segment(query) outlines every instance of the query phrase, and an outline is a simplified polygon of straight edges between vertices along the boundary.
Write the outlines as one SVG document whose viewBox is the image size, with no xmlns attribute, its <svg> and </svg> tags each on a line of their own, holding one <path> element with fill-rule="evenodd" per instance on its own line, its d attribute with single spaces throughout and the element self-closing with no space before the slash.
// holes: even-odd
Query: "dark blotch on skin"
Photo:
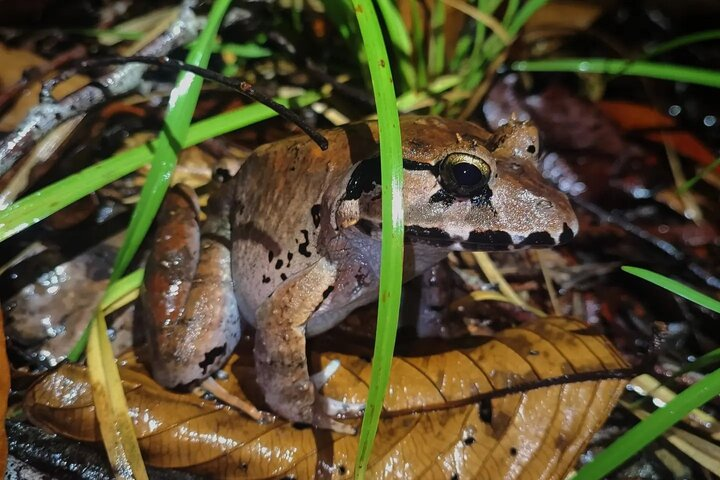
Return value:
<svg viewBox="0 0 720 480">
<path fill-rule="evenodd" d="M 485 186 L 477 195 L 471 198 L 471 203 L 472 201 L 473 206 L 480 207 L 491 207 L 491 200 L 493 193 L 489 186 Z"/>
<path fill-rule="evenodd" d="M 272 280 L 270 278 L 264 275 L 263 274 L 262 283 L 264 284 L 268 283 Z"/>
<path fill-rule="evenodd" d="M 431 196 L 429 200 L 431 203 L 435 203 L 442 202 L 446 206 L 450 206 L 456 199 L 446 191 L 444 189 L 440 189 L 440 190 Z"/>
<path fill-rule="evenodd" d="M 559 239 L 559 244 L 563 244 L 568 242 L 572 240 L 574 237 L 574 233 L 571 228 L 566 224 L 568 223 L 564 223 L 563 226 L 563 231 L 560 236 Z"/>
<path fill-rule="evenodd" d="M 327 298 L 334 289 L 334 287 L 333 286 L 329 286 L 323 293 L 322 295 L 323 299 L 327 299 Z"/>
<path fill-rule="evenodd" d="M 548 232 L 545 231 L 541 232 L 534 232 L 527 236 L 519 245 L 540 246 L 546 246 L 555 245 L 555 241 L 551 235 Z"/>
<path fill-rule="evenodd" d="M 224 356 L 226 352 L 227 348 L 227 344 L 223 344 L 222 346 L 216 347 L 211 350 L 205 354 L 205 358 L 199 363 L 199 367 L 202 369 L 202 373 L 205 374 L 208 368 L 214 363 L 217 358 Z"/>
<path fill-rule="evenodd" d="M 288 252 L 287 255 L 287 259 L 289 263 L 292 260 L 293 256 L 292 252 Z M 289 264 L 288 265 L 289 267 Z"/>
<path fill-rule="evenodd" d="M 272 262 L 273 258 L 274 258 L 274 254 L 272 250 L 268 251 L 268 262 Z"/>
<path fill-rule="evenodd" d="M 488 398 L 480 401 L 479 416 L 481 421 L 488 424 L 492 422 L 492 405 L 491 400 Z"/>
<path fill-rule="evenodd" d="M 321 205 L 317 204 L 312 206 L 311 209 L 311 213 L 313 221 L 313 223 L 316 228 L 319 227 L 320 223 L 320 219 Z"/>
<path fill-rule="evenodd" d="M 467 241 L 463 242 L 463 246 L 471 250 L 475 247 L 483 247 L 483 249 L 494 250 L 505 250 L 513 243 L 509 233 L 502 231 L 489 230 L 491 231 L 480 231 L 482 232 L 472 231 L 470 234 Z"/>
<path fill-rule="evenodd" d="M 439 168 L 437 165 L 409 160 L 407 159 L 403 159 L 403 170 L 414 171 L 428 170 L 437 175 L 439 172 Z"/>
<path fill-rule="evenodd" d="M 303 229 L 301 232 L 303 234 L 304 238 L 304 242 L 300 244 L 299 243 L 298 252 L 306 257 L 311 257 L 311 253 L 306 249 L 309 245 L 309 234 L 308 230 Z"/>
<path fill-rule="evenodd" d="M 280 276 L 281 280 L 283 281 L 287 280 L 287 275 L 283 273 Z"/>
<path fill-rule="evenodd" d="M 449 234 L 441 229 L 435 228 L 427 228 L 414 225 L 405 226 L 405 234 L 423 240 L 428 240 L 439 246 L 446 246 L 454 243 Z"/>
<path fill-rule="evenodd" d="M 374 227 L 373 223 L 365 219 L 360 219 L 356 225 L 356 226 L 362 233 L 366 235 L 370 235 L 374 228 Z"/>
<path fill-rule="evenodd" d="M 346 187 L 345 199 L 352 200 L 359 199 L 362 194 L 372 191 L 376 186 L 381 185 L 380 160 L 379 157 L 374 157 L 360 162 L 353 172 L 349 181 Z"/>
<path fill-rule="evenodd" d="M 275 269 L 278 270 L 282 267 L 283 263 L 283 261 L 282 259 L 278 259 L 275 265 Z"/>
</svg>

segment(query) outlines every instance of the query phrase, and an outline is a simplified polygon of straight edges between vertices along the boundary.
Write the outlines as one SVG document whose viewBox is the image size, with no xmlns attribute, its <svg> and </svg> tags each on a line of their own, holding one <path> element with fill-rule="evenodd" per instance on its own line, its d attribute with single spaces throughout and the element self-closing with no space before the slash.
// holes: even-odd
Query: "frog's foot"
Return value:
<svg viewBox="0 0 720 480">
<path fill-rule="evenodd" d="M 365 410 L 365 403 L 358 403 L 346 402 L 322 395 L 316 393 L 314 404 L 314 426 L 321 428 L 329 429 L 340 433 L 353 435 L 357 432 L 355 428 L 337 421 L 337 417 L 358 416 Z M 310 379 L 315 388 L 315 392 L 319 391 L 339 369 L 341 363 L 337 360 L 333 360 L 320 371 L 312 375 Z"/>
<path fill-rule="evenodd" d="M 232 394 L 219 384 L 218 384 L 214 378 L 210 377 L 201 382 L 201 388 L 210 393 L 224 403 L 244 413 L 261 424 L 270 423 L 275 420 L 275 416 L 271 413 L 259 410 L 252 404 Z"/>
</svg>

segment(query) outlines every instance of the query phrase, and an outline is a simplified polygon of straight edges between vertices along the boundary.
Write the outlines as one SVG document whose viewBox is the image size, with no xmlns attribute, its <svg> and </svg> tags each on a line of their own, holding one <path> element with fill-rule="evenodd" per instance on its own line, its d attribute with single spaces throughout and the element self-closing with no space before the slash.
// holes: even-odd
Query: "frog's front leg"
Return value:
<svg viewBox="0 0 720 480">
<path fill-rule="evenodd" d="M 404 324 L 410 324 L 414 320 L 418 338 L 436 337 L 449 339 L 467 335 L 469 330 L 462 321 L 449 317 L 449 306 L 453 298 L 453 273 L 447 261 L 443 261 L 428 269 L 421 275 L 411 281 L 408 285 L 416 304 L 407 306 L 413 308 L 404 308 Z"/>
<path fill-rule="evenodd" d="M 290 421 L 309 424 L 343 433 L 354 434 L 355 429 L 332 418 L 338 402 L 320 396 L 308 372 L 305 331 L 307 322 L 315 311 L 319 308 L 334 285 L 337 271 L 335 266 L 326 259 L 321 259 L 285 282 L 259 307 L 256 315 L 255 358 L 257 382 L 264 392 L 265 400 L 274 411 Z"/>
</svg>

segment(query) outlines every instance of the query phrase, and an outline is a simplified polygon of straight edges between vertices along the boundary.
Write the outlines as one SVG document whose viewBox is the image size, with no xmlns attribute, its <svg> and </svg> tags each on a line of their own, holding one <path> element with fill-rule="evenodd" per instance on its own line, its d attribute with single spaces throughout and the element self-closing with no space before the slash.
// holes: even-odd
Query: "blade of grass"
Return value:
<svg viewBox="0 0 720 480">
<path fill-rule="evenodd" d="M 520 61 L 511 64 L 511 70 L 526 72 L 563 72 L 594 73 L 614 75 L 641 76 L 665 80 L 689 83 L 720 88 L 720 73 L 715 70 L 698 68 L 666 63 L 658 63 L 646 61 L 632 61 L 616 59 L 588 58 L 567 58 L 565 59 Z"/>
<path fill-rule="evenodd" d="M 382 237 L 379 300 L 376 335 L 367 405 L 362 424 L 355 467 L 355 478 L 363 479 L 366 472 L 389 379 L 398 322 L 402 276 L 404 229 L 404 216 L 402 200 L 403 172 L 399 118 L 389 61 L 375 11 L 371 0 L 353 0 L 356 15 L 367 54 L 377 109 L 380 141 L 382 198 Z"/>
<path fill-rule="evenodd" d="M 98 310 L 95 321 L 91 322 L 87 352 L 88 375 L 92 389 L 95 412 L 104 445 L 116 478 L 144 480 L 148 478 L 137 441 L 133 425 L 128 413 L 128 408 L 112 348 L 107 336 L 107 328 L 103 312 Z"/>
<path fill-rule="evenodd" d="M 720 393 L 720 368 L 677 395 L 674 399 L 654 412 L 627 432 L 597 455 L 593 461 L 587 464 L 576 473 L 575 480 L 591 480 L 603 478 L 625 462 L 696 408 L 710 401 Z"/>
<path fill-rule="evenodd" d="M 107 332 L 103 311 L 99 307 L 95 319 L 90 321 L 87 354 L 88 377 L 91 384 L 96 417 L 106 451 L 116 477 L 121 478 L 145 480 L 147 476 L 127 404 L 119 373 Z M 180 149 L 180 142 L 185 139 L 200 91 L 202 79 L 183 71 L 179 76 L 176 88 L 172 91 L 165 119 L 164 128 L 155 144 L 154 161 L 141 195 L 140 200 L 134 211 L 126 236 L 117 256 L 109 284 L 120 278 L 148 230 L 166 189 Z M 217 0 L 211 8 L 205 29 L 200 33 L 197 44 L 188 54 L 187 63 L 206 66 L 209 61 L 212 45 L 225 13 L 230 4 L 230 0 Z M 107 289 L 101 303 L 107 299 Z"/>
<path fill-rule="evenodd" d="M 414 68 L 411 62 L 412 54 L 412 46 L 409 35 L 406 27 L 399 12 L 393 2 L 389 0 L 377 0 L 377 2 L 394 49 L 394 57 L 398 64 L 398 71 L 400 74 L 400 82 L 399 91 L 403 91 L 408 89 L 415 90 L 417 86 L 417 81 Z"/>
<path fill-rule="evenodd" d="M 188 72 L 180 72 L 176 85 L 171 93 L 163 129 L 154 144 L 154 157 L 137 205 L 133 212 L 126 236 L 117 256 L 111 278 L 111 283 L 122 275 L 137 251 L 163 199 L 170 182 L 171 174 L 175 167 L 178 154 L 188 133 L 193 113 L 198 100 L 203 79 Z M 227 0 L 219 0 L 214 3 L 208 18 L 208 24 L 198 37 L 196 45 L 191 49 L 186 59 L 187 63 L 203 67 L 207 67 L 218 30 L 224 15 L 231 2 Z"/>
<path fill-rule="evenodd" d="M 517 11 L 519 6 L 519 0 L 508 0 L 506 7 L 505 13 L 503 17 L 502 23 L 506 28 L 509 26 Z"/>
<path fill-rule="evenodd" d="M 644 58 L 649 58 L 663 54 L 675 49 L 692 44 L 707 41 L 716 40 L 720 39 L 720 30 L 706 30 L 678 37 L 666 42 L 661 43 L 649 49 Z"/>
<path fill-rule="evenodd" d="M 416 88 L 420 90 L 426 87 L 428 80 L 428 76 L 426 60 L 424 54 L 424 46 L 425 38 L 423 24 L 420 12 L 420 8 L 417 0 L 409 0 L 412 26 L 412 38 L 417 74 L 417 83 Z"/>
<path fill-rule="evenodd" d="M 75 201 L 147 164 L 152 158 L 154 150 L 153 142 L 126 151 L 104 160 L 73 175 L 67 177 L 25 197 L 9 206 L 6 210 L 0 212 L 0 242 L 31 226 Z M 272 109 L 260 104 L 252 104 L 197 122 L 192 125 L 182 146 L 185 148 L 222 134 L 245 127 L 277 115 Z M 276 99 L 279 103 L 292 108 L 310 105 L 322 97 L 317 93 L 310 92 L 290 100 Z"/>
<path fill-rule="evenodd" d="M 140 287 L 144 274 L 144 269 L 139 269 L 119 279 L 108 287 L 101 301 L 100 310 L 105 311 L 123 297 L 133 290 Z M 86 328 L 80 338 L 73 347 L 67 357 L 70 362 L 77 362 L 81 357 L 87 344 L 90 333 L 90 328 Z"/>
<path fill-rule="evenodd" d="M 623 266 L 621 269 L 626 272 L 636 276 L 667 290 L 675 294 L 717 313 L 720 313 L 720 301 L 703 294 L 692 288 L 682 283 L 659 274 L 642 268 L 627 266 Z"/>
<path fill-rule="evenodd" d="M 444 3 L 440 2 L 435 2 L 432 7 L 432 11 L 430 17 L 430 34 L 428 52 L 428 75 L 431 79 L 441 74 L 444 68 L 445 48 L 445 42 L 444 27 L 446 15 L 446 7 Z"/>
<path fill-rule="evenodd" d="M 525 24 L 536 11 L 546 4 L 549 0 L 529 0 L 521 6 L 515 15 L 507 21 L 506 28 L 509 35 L 514 39 Z M 504 47 L 502 40 L 494 34 L 489 37 L 484 46 L 485 58 L 487 63 L 492 62 L 502 51 Z"/>
<path fill-rule="evenodd" d="M 720 394 L 720 369 L 717 369 L 676 396 L 663 407 L 657 410 L 624 434 L 603 451 L 591 462 L 578 471 L 574 479 L 579 480 L 602 479 L 629 459 L 655 439 L 662 435 L 673 425 L 681 420 L 691 412 Z M 656 273 L 641 268 L 624 266 L 622 270 L 639 277 L 720 314 L 720 302 L 705 295 L 681 283 Z"/>
<path fill-rule="evenodd" d="M 684 193 L 691 189 L 695 184 L 706 176 L 710 172 L 714 170 L 720 166 L 720 156 L 712 162 L 701 169 L 696 175 L 689 179 L 685 182 L 677 189 L 679 193 Z"/>
</svg>

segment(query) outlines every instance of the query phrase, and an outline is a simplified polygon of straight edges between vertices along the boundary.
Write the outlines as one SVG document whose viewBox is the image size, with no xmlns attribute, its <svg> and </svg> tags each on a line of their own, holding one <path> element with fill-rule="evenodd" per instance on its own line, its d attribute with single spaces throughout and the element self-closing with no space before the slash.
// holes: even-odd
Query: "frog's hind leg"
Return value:
<svg viewBox="0 0 720 480">
<path fill-rule="evenodd" d="M 355 434 L 355 429 L 332 418 L 325 410 L 328 405 L 318 393 L 318 389 L 311 379 L 308 371 L 305 332 L 307 321 L 325 300 L 323 293 L 334 284 L 336 277 L 336 267 L 324 258 L 320 260 L 286 281 L 259 307 L 256 314 L 255 357 L 257 381 L 264 393 L 265 399 L 275 412 L 292 422 L 309 424 L 343 433 Z"/>
<path fill-rule="evenodd" d="M 153 377 L 164 386 L 171 388 L 191 385 L 208 377 L 222 367 L 240 339 L 241 330 L 239 313 L 233 289 L 230 271 L 229 230 L 222 202 L 216 202 L 203 229 L 203 234 L 212 233 L 200 240 L 200 230 L 196 213 L 196 198 L 193 191 L 185 186 L 169 191 L 158 222 L 158 229 L 144 280 L 142 299 L 145 325 L 151 352 L 150 367 Z"/>
</svg>

